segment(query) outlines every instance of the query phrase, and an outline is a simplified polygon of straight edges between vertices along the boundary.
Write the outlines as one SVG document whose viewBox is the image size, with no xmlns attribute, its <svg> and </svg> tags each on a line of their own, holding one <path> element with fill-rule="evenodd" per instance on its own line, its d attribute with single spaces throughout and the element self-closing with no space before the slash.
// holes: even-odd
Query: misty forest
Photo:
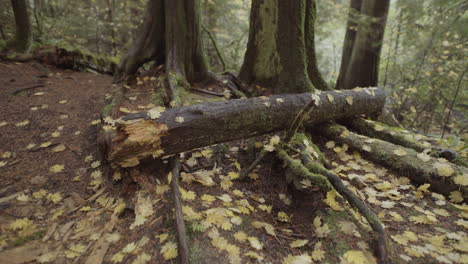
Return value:
<svg viewBox="0 0 468 264">
<path fill-rule="evenodd" d="M 0 0 L 0 264 L 40 263 L 75 264 L 127 263 L 238 264 L 248 263 L 313 264 L 468 263 L 468 0 L 49 0 Z"/>
</svg>

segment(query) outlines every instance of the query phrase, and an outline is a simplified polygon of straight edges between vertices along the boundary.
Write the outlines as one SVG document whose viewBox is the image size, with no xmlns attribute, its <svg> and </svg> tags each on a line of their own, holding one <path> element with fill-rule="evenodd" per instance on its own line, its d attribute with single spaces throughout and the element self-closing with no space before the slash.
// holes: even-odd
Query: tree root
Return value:
<svg viewBox="0 0 468 264">
<path fill-rule="evenodd" d="M 288 183 L 292 182 L 297 189 L 304 190 L 303 180 L 307 179 L 311 181 L 312 185 L 318 187 L 321 192 L 328 192 L 333 188 L 364 216 L 375 233 L 375 243 L 376 241 L 375 253 L 380 263 L 389 263 L 389 250 L 386 233 L 379 219 L 367 205 L 367 204 L 358 197 L 349 189 L 344 185 L 340 177 L 328 171 L 324 166 L 323 154 L 319 150 L 305 134 L 296 134 L 291 140 L 289 144 L 284 144 L 276 149 L 277 156 L 282 160 L 284 165 L 287 169 L 287 175 Z M 296 153 L 289 154 L 287 149 L 295 151 Z"/>
<path fill-rule="evenodd" d="M 180 259 L 180 263 L 185 264 L 189 264 L 189 250 L 186 233 L 185 224 L 183 216 L 182 208 L 181 195 L 179 189 L 179 180 L 180 166 L 181 168 L 179 157 L 174 157 L 172 161 L 172 167 L 173 165 L 172 174 L 172 179 L 171 186 L 173 194 L 174 199 L 175 217 L 176 221 L 176 225 L 178 236 Z"/>
<path fill-rule="evenodd" d="M 447 196 L 456 191 L 460 192 L 464 201 L 468 201 L 468 188 L 464 186 L 468 173 L 468 169 L 462 166 L 458 166 L 447 162 L 442 162 L 437 159 L 416 151 L 410 148 L 406 148 L 378 139 L 374 139 L 351 132 L 345 127 L 335 124 L 326 124 L 319 127 L 313 128 L 323 135 L 338 142 L 346 144 L 355 149 L 361 152 L 370 159 L 387 167 L 396 170 L 398 174 L 409 178 L 418 185 L 429 183 L 431 184 L 430 189 Z"/>
<path fill-rule="evenodd" d="M 443 157 L 455 164 L 462 166 L 468 167 L 468 161 L 461 155 L 455 151 L 439 147 L 434 147 L 430 144 L 426 142 L 420 142 L 424 137 L 420 135 L 415 135 L 403 129 L 395 127 L 390 127 L 384 124 L 360 118 L 356 118 L 344 122 L 346 126 L 359 133 L 366 136 L 379 139 L 390 142 L 394 144 L 413 149 L 418 152 L 422 152 L 429 148 L 429 155 L 436 157 Z"/>
</svg>

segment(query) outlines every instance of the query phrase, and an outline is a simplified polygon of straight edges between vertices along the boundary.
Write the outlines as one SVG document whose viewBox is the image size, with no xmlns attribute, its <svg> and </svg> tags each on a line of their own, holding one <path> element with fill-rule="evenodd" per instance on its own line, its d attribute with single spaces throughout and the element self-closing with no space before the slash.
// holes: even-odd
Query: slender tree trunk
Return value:
<svg viewBox="0 0 468 264">
<path fill-rule="evenodd" d="M 289 1 L 273 0 L 253 0 L 251 9 L 250 28 L 249 38 L 244 61 L 239 77 L 247 83 L 272 87 L 275 93 L 295 93 L 311 91 L 315 88 L 326 90 L 327 86 L 318 70 L 315 53 L 314 41 L 315 1 L 311 0 L 293 0 Z"/>
<path fill-rule="evenodd" d="M 366 16 L 362 18 L 371 21 L 367 23 L 361 22 L 358 27 L 358 30 L 350 59 L 343 81 L 340 88 L 343 89 L 351 89 L 358 86 L 362 87 L 375 86 L 378 84 L 378 79 L 380 56 L 386 22 L 389 6 L 389 0 L 364 0 L 361 9 L 361 13 Z"/>
<path fill-rule="evenodd" d="M 316 19 L 316 13 L 317 13 L 315 0 L 307 0 L 306 3 L 305 31 L 305 42 L 307 54 L 307 71 L 313 85 L 316 89 L 323 90 L 328 90 L 330 89 L 320 73 L 317 62 L 315 44 L 315 31 L 314 27 Z"/>
<path fill-rule="evenodd" d="M 346 32 L 344 42 L 340 68 L 339 74 L 335 88 L 336 89 L 342 89 L 343 82 L 347 71 L 354 46 L 356 35 L 358 23 L 357 24 L 358 15 L 360 12 L 363 0 L 351 0 L 350 4 L 350 8 L 348 12 L 348 20 L 346 28 Z"/>
<path fill-rule="evenodd" d="M 16 28 L 16 36 L 14 44 L 14 49 L 19 52 L 29 53 L 32 45 L 32 28 L 28 11 L 28 5 L 26 0 L 11 0 L 11 4 L 14 12 Z"/>
</svg>

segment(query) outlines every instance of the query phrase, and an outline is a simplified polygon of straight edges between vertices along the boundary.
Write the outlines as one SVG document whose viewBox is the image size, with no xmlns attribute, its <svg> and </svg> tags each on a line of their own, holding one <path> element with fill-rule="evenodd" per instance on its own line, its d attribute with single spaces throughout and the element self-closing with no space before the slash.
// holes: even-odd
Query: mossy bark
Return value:
<svg viewBox="0 0 468 264">
<path fill-rule="evenodd" d="M 184 81 L 193 82 L 206 77 L 208 70 L 208 66 L 204 54 L 200 32 L 199 1 L 187 0 L 180 1 L 162 0 L 150 0 L 148 4 L 147 12 L 145 20 L 138 37 L 132 47 L 124 57 L 115 76 L 115 81 L 121 81 L 134 74 L 145 62 L 154 61 L 156 65 L 165 64 L 168 75 L 169 87 L 172 96 L 176 97 L 176 86 Z"/>
<path fill-rule="evenodd" d="M 460 191 L 465 201 L 468 199 L 468 188 L 463 185 L 468 175 L 468 168 L 448 163 L 443 163 L 436 159 L 431 157 L 424 157 L 418 156 L 419 153 L 412 149 L 406 148 L 378 139 L 374 139 L 351 132 L 345 127 L 335 124 L 326 124 L 319 127 L 315 127 L 314 130 L 329 138 L 339 142 L 344 143 L 357 150 L 370 159 L 398 172 L 399 175 L 408 177 L 414 182 L 419 185 L 429 183 L 433 191 L 449 196 L 454 191 Z"/>
<path fill-rule="evenodd" d="M 267 87 L 272 87 L 275 93 L 296 93 L 312 91 L 316 88 L 320 90 L 328 90 L 327 86 L 318 70 L 315 53 L 314 40 L 315 0 L 296 0 L 290 1 L 268 0 L 252 0 L 249 40 L 244 62 L 239 75 L 242 80 L 250 84 L 255 84 Z"/>
</svg>

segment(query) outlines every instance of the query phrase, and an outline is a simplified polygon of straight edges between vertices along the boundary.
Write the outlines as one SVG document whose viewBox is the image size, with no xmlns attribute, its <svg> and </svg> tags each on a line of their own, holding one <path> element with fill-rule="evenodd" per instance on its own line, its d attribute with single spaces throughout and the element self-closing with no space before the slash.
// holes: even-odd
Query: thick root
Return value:
<svg viewBox="0 0 468 264">
<path fill-rule="evenodd" d="M 422 152 L 429 149 L 429 155 L 436 157 L 443 157 L 455 164 L 462 166 L 468 167 L 468 160 L 455 151 L 439 147 L 435 147 L 431 144 L 423 139 L 427 138 L 419 134 L 414 134 L 404 129 L 396 127 L 390 127 L 381 123 L 360 118 L 356 118 L 344 122 L 346 126 L 360 134 L 370 137 L 379 139 L 390 142 L 394 144 L 413 149 L 418 152 Z"/>
<path fill-rule="evenodd" d="M 313 186 L 318 187 L 323 192 L 328 192 L 333 188 L 364 216 L 375 233 L 376 250 L 376 255 L 380 263 L 389 263 L 389 251 L 386 233 L 379 219 L 364 201 L 363 201 L 344 185 L 340 177 L 330 172 L 322 165 L 326 163 L 321 152 L 305 134 L 295 134 L 289 143 L 277 148 L 276 152 L 287 168 L 287 175 L 288 183 L 292 182 L 297 189 L 304 190 L 303 181 L 306 179 L 310 180 Z"/>
<path fill-rule="evenodd" d="M 345 127 L 335 124 L 326 124 L 316 128 L 319 133 L 336 141 L 346 144 L 355 149 L 361 152 L 370 159 L 374 161 L 382 164 L 397 171 L 399 175 L 407 177 L 419 185 L 429 183 L 433 191 L 449 196 L 454 191 L 460 192 L 465 202 L 468 197 L 468 189 L 466 185 L 468 174 L 468 169 L 462 166 L 458 166 L 432 157 L 424 153 L 419 153 L 412 149 L 403 147 L 378 139 L 374 139 L 351 132 Z"/>
</svg>

